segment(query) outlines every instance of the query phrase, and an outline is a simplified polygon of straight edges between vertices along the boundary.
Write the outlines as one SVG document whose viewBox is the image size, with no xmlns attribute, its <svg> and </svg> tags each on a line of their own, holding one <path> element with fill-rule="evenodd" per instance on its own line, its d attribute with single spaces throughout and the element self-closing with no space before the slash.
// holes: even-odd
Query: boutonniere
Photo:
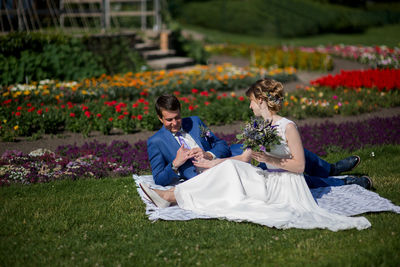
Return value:
<svg viewBox="0 0 400 267">
<path fill-rule="evenodd" d="M 211 132 L 208 128 L 201 125 L 200 126 L 200 132 L 201 132 L 200 134 L 201 138 L 206 138 L 207 141 L 209 137 L 210 139 L 212 136 Z"/>
</svg>

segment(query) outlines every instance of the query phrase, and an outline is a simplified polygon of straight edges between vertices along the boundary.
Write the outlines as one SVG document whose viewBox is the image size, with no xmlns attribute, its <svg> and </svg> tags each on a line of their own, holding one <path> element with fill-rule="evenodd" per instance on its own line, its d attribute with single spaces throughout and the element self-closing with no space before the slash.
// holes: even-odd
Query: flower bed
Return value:
<svg viewBox="0 0 400 267">
<path fill-rule="evenodd" d="M 400 48 L 398 47 L 391 48 L 384 46 L 362 46 L 346 45 L 341 44 L 337 45 L 329 46 L 319 48 L 320 51 L 324 51 L 330 54 L 341 57 L 357 61 L 361 63 L 370 65 L 371 68 L 393 68 L 397 69 L 400 68 Z"/>
<path fill-rule="evenodd" d="M 148 96 L 143 96 L 135 101 L 111 100 L 106 96 L 98 100 L 88 101 L 82 104 L 69 102 L 51 105 L 26 102 L 22 104 L 18 101 L 8 99 L 1 104 L 0 136 L 4 140 L 10 141 L 19 136 L 39 136 L 44 133 L 56 134 L 66 130 L 87 135 L 92 131 L 100 131 L 104 134 L 109 134 L 113 128 L 119 129 L 126 133 L 131 133 L 143 130 L 155 130 L 160 128 L 160 124 L 154 109 L 154 99 Z M 285 96 L 284 105 L 282 115 L 300 119 L 312 116 L 327 117 L 335 114 L 350 115 L 373 111 L 381 107 L 392 107 L 400 105 L 400 90 L 394 90 L 387 92 L 381 92 L 377 90 L 365 88 L 333 90 L 327 87 L 307 87 L 302 90 L 297 90 Z M 251 111 L 248 107 L 248 102 L 244 96 L 238 95 L 234 92 L 230 93 L 219 93 L 213 89 L 208 91 L 192 88 L 191 93 L 183 96 L 178 90 L 174 92 L 182 103 L 182 116 L 198 115 L 210 125 L 228 124 L 237 121 L 247 120 L 251 115 Z"/>
<path fill-rule="evenodd" d="M 338 74 L 333 76 L 329 75 L 319 78 L 310 82 L 312 85 L 319 86 L 327 86 L 333 89 L 340 87 L 345 87 L 355 89 L 362 87 L 367 88 L 375 88 L 380 91 L 400 90 L 400 69 L 383 69 L 379 70 L 377 69 L 375 70 L 364 70 L 342 71 Z"/>
<path fill-rule="evenodd" d="M 7 185 L 13 183 L 21 183 L 25 184 L 40 183 L 63 179 L 74 179 L 90 177 L 94 178 L 126 176 L 135 173 L 150 173 L 150 168 L 145 140 L 132 145 L 126 141 L 114 141 L 109 145 L 95 141 L 81 146 L 71 145 L 59 146 L 55 153 L 47 150 L 40 149 L 25 155 L 17 151 L 6 151 L 0 159 L 0 185 Z M 352 122 L 336 124 L 332 123 L 325 123 L 317 125 L 299 127 L 304 147 L 322 156 L 327 154 L 330 149 L 334 147 L 348 151 L 352 151 L 369 145 L 400 144 L 400 137 L 398 129 L 400 129 L 400 116 L 395 116 L 391 118 L 374 118 L 359 122 Z M 236 143 L 236 133 L 228 134 L 216 134 L 230 144 Z"/>
<path fill-rule="evenodd" d="M 294 47 L 289 47 L 285 46 L 281 47 L 273 47 L 249 45 L 232 45 L 220 44 L 218 45 L 209 45 L 205 47 L 207 51 L 213 54 L 223 54 L 233 56 L 237 56 L 248 57 L 252 66 L 267 68 L 273 66 L 277 66 L 281 68 L 288 67 L 295 67 L 296 69 L 307 70 L 321 70 L 325 71 L 333 69 L 333 62 L 331 57 L 328 53 L 319 51 L 315 49 L 306 49 Z"/>
<path fill-rule="evenodd" d="M 289 116 L 297 119 L 301 119 L 309 117 L 329 117 L 336 114 L 347 115 L 355 115 L 376 110 L 379 108 L 386 108 L 398 106 L 400 105 L 400 90 L 395 90 L 387 92 L 380 92 L 377 90 L 360 87 L 354 90 L 352 89 L 344 88 L 333 90 L 328 87 L 323 87 L 305 86 L 302 90 L 298 90 L 285 96 L 284 107 L 280 114 L 284 116 Z"/>
<path fill-rule="evenodd" d="M 43 102 L 47 104 L 52 103 L 64 103 L 68 102 L 83 103 L 84 101 L 107 97 L 114 100 L 119 99 L 126 99 L 133 100 L 148 95 L 153 96 L 157 96 L 163 93 L 171 93 L 175 91 L 186 94 L 191 92 L 191 88 L 202 88 L 202 90 L 233 91 L 244 88 L 261 77 L 269 77 L 284 82 L 296 79 L 296 70 L 292 67 L 284 68 L 271 68 L 267 69 L 259 68 L 241 68 L 227 64 L 222 65 L 208 66 L 198 66 L 192 70 L 180 71 L 156 71 L 135 73 L 127 73 L 123 75 L 116 75 L 112 76 L 102 75 L 98 78 L 91 78 L 85 79 L 80 82 L 73 81 L 69 82 L 62 82 L 51 80 L 45 80 L 27 85 L 15 85 L 4 88 L 1 97 L 2 100 L 9 99 L 21 101 L 28 99 L 31 101 Z"/>
<path fill-rule="evenodd" d="M 285 47 L 277 48 L 246 45 L 210 45 L 206 47 L 207 51 L 214 54 L 225 54 L 233 56 L 252 57 L 252 63 L 264 66 L 270 66 L 275 64 L 279 66 L 294 66 L 298 69 L 313 70 L 328 70 L 333 68 L 333 62 L 329 55 L 335 56 L 357 61 L 363 64 L 367 64 L 372 68 L 385 68 L 396 69 L 400 68 L 400 47 L 391 48 L 384 46 L 359 46 L 338 44 L 340 45 L 309 47 L 299 47 L 293 48 Z"/>
</svg>

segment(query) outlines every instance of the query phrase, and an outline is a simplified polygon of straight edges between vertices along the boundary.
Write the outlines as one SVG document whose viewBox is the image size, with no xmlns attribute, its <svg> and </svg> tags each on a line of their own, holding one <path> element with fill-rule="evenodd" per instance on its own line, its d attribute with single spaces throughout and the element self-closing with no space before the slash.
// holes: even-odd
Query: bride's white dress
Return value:
<svg viewBox="0 0 400 267">
<path fill-rule="evenodd" d="M 295 228 L 309 229 L 316 228 L 324 228 L 334 231 L 353 228 L 364 229 L 372 226 L 365 217 L 348 217 L 328 212 L 317 205 L 311 194 L 302 174 L 297 174 L 277 169 L 271 171 L 275 167 L 269 166 L 270 171 L 263 170 L 247 163 L 235 160 L 227 160 L 222 163 L 181 184 L 177 185 L 175 189 L 175 196 L 179 207 L 216 218 L 223 218 L 234 221 L 247 221 L 271 227 L 275 227 L 280 229 Z M 294 122 L 284 118 L 277 122 L 279 134 L 285 139 L 285 131 L 287 124 Z M 282 155 L 290 153 L 287 143 L 283 141 L 281 145 L 275 147 L 271 152 Z"/>
</svg>

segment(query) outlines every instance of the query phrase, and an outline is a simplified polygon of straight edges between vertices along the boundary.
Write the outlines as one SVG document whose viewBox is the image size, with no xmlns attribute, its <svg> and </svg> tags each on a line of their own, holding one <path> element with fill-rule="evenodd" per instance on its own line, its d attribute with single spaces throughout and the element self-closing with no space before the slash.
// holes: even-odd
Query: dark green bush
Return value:
<svg viewBox="0 0 400 267">
<path fill-rule="evenodd" d="M 1 50 L 0 59 L 0 85 L 6 85 L 31 81 L 37 81 L 45 79 L 73 80 L 100 75 L 106 71 L 99 63 L 99 62 L 92 52 L 88 51 L 82 42 L 78 39 L 66 36 L 23 33 L 17 33 L 0 37 Z"/>
<path fill-rule="evenodd" d="M 84 38 L 83 41 L 87 47 L 98 59 L 100 63 L 105 69 L 107 74 L 111 75 L 119 73 L 134 72 L 140 71 L 142 66 L 145 65 L 145 61 L 141 58 L 137 51 L 132 49 L 134 42 L 134 36 L 90 36 Z"/>
<path fill-rule="evenodd" d="M 78 80 L 83 78 L 99 76 L 104 73 L 112 75 L 117 73 L 136 72 L 141 70 L 141 68 L 145 63 L 138 53 L 131 48 L 131 44 L 129 38 L 112 36 L 104 37 L 94 37 L 74 38 L 70 36 L 57 34 L 48 34 L 17 32 L 0 37 L 0 85 L 8 85 L 18 83 L 24 83 L 28 81 L 39 81 L 45 79 L 70 80 Z"/>
<path fill-rule="evenodd" d="M 228 32 L 255 35 L 275 35 L 283 37 L 292 37 L 334 32 L 342 32 L 347 33 L 360 32 L 364 31 L 367 27 L 400 22 L 400 12 L 393 10 L 383 10 L 375 12 L 335 5 L 325 4 L 307 0 L 271 0 L 267 1 L 259 0 L 248 0 L 246 1 L 234 0 L 229 1 L 217 0 L 202 2 L 190 2 L 183 6 L 182 10 L 177 18 L 180 22 Z"/>
<path fill-rule="evenodd" d="M 204 48 L 204 44 L 200 41 L 195 40 L 191 38 L 185 38 L 182 34 L 182 30 L 180 26 L 176 24 L 171 24 L 170 26 L 171 32 L 170 36 L 171 42 L 171 47 L 173 47 L 176 52 L 176 55 L 181 56 L 187 56 L 191 58 L 198 64 L 206 64 L 207 60 L 210 56 L 208 52 Z"/>
</svg>

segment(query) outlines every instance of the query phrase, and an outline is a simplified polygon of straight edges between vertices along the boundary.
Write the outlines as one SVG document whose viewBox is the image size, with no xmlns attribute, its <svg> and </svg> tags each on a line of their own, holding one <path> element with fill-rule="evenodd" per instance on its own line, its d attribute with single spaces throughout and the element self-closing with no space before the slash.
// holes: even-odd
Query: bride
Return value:
<svg viewBox="0 0 400 267">
<path fill-rule="evenodd" d="M 282 84 L 270 79 L 264 79 L 256 82 L 245 92 L 250 101 L 250 107 L 255 115 L 271 121 L 273 125 L 277 125 L 278 133 L 283 139 L 282 143 L 272 148 L 271 152 L 279 157 L 274 157 L 261 152 L 255 152 L 248 149 L 241 155 L 227 159 L 202 160 L 195 163 L 196 167 L 208 169 L 197 176 L 168 190 L 151 189 L 145 184 L 139 184 L 147 196 L 159 207 L 166 207 L 175 202 L 181 208 L 212 217 L 228 219 L 234 221 L 246 221 L 280 229 L 295 228 L 309 229 L 316 228 L 324 228 L 334 231 L 353 228 L 360 230 L 372 226 L 365 217 L 348 217 L 329 212 L 319 207 L 313 198 L 303 176 L 305 161 L 301 139 L 295 123 L 276 114 L 282 108 L 283 88 Z M 268 170 L 264 170 L 249 164 L 250 158 L 266 163 Z"/>
</svg>

